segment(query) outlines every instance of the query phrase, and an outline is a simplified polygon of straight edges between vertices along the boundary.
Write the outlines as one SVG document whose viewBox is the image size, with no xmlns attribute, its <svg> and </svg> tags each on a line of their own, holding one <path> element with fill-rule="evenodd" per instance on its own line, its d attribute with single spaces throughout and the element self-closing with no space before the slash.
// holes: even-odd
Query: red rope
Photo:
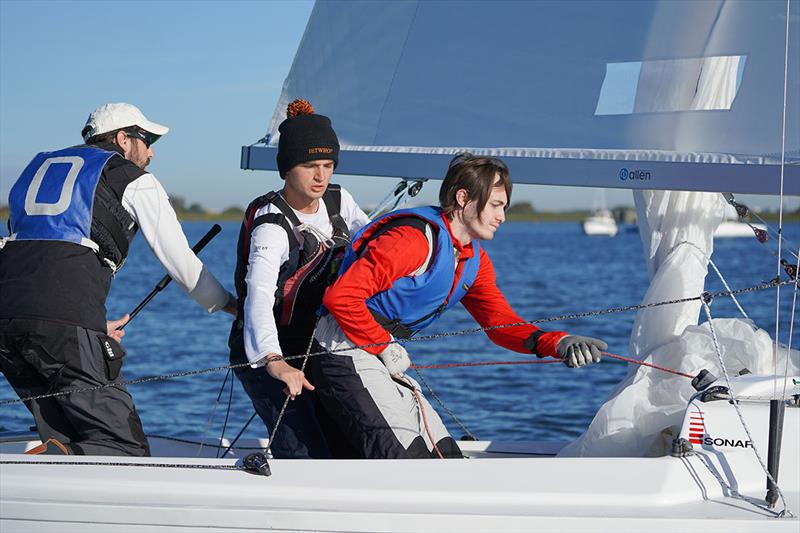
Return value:
<svg viewBox="0 0 800 533">
<path fill-rule="evenodd" d="M 607 352 L 603 352 L 603 355 L 616 359 L 639 365 L 646 366 L 669 373 L 685 377 L 689 379 L 694 379 L 695 376 L 664 367 L 649 363 L 613 354 Z"/>
<path fill-rule="evenodd" d="M 506 365 L 521 365 L 538 364 L 561 363 L 562 361 L 558 359 L 537 359 L 535 360 L 501 361 L 491 361 L 460 363 L 434 364 L 430 365 L 410 365 L 414 369 L 440 369 L 445 368 L 468 367 Z M 693 380 L 695 376 L 657 365 L 617 355 L 607 352 L 602 352 L 605 356 L 630 363 L 649 367 L 669 373 L 681 376 Z"/>
<path fill-rule="evenodd" d="M 556 359 L 538 359 L 536 360 L 506 361 L 486 361 L 482 362 L 460 363 L 439 364 L 429 365 L 411 365 L 411 368 L 416 369 L 435 369 L 459 367 L 491 366 L 498 365 L 518 365 L 539 364 L 560 363 L 563 361 Z"/>
<path fill-rule="evenodd" d="M 444 459 L 443 455 L 439 449 L 429 427 L 426 414 L 421 398 L 419 391 L 415 388 L 412 388 L 415 397 L 422 415 L 423 421 L 427 435 L 432 444 L 435 451 L 440 459 Z"/>
</svg>

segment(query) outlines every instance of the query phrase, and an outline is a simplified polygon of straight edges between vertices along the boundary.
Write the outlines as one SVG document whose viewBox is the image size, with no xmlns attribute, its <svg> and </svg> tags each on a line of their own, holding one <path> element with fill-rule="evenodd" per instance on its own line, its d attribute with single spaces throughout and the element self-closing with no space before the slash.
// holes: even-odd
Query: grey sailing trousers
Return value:
<svg viewBox="0 0 800 533">
<path fill-rule="evenodd" d="M 311 351 L 326 350 L 330 353 L 310 358 L 312 378 L 319 403 L 329 417 L 337 422 L 339 428 L 362 458 L 438 458 L 434 443 L 444 457 L 462 457 L 461 451 L 432 406 L 422 394 L 416 381 L 407 376 L 395 380 L 376 356 L 361 349 L 347 349 L 353 347 L 331 315 L 320 319 L 316 333 L 317 345 Z M 340 353 L 330 351 L 346 349 Z M 328 435 L 329 442 L 335 440 Z"/>
<path fill-rule="evenodd" d="M 122 355 L 118 344 L 112 344 L 104 333 L 76 326 L 41 320 L 22 318 L 0 319 L 0 369 L 10 384 L 21 398 L 101 385 L 121 380 Z M 117 385 L 87 392 L 79 392 L 24 402 L 35 419 L 38 432 L 43 442 L 50 438 L 59 440 L 76 455 L 150 456 L 150 450 L 131 396 L 123 385 Z M 116 358 L 108 358 L 106 341 L 116 353 Z"/>
</svg>

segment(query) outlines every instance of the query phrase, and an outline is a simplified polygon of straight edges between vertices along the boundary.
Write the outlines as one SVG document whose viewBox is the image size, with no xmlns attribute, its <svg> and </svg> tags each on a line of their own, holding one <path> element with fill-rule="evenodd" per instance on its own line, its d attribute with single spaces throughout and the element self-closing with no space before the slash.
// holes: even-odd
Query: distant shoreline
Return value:
<svg viewBox="0 0 800 533">
<path fill-rule="evenodd" d="M 566 222 L 577 223 L 582 221 L 590 215 L 590 211 L 567 211 L 563 212 L 508 213 L 506 221 L 513 222 Z M 177 213 L 179 220 L 186 221 L 231 221 L 240 222 L 243 216 L 242 212 L 218 213 L 200 213 L 183 211 Z M 800 222 L 800 212 L 784 212 L 783 218 L 784 222 L 791 223 Z M 767 212 L 758 214 L 768 222 L 777 223 L 779 217 L 777 212 Z M 8 217 L 8 208 L 4 206 L 0 208 L 0 219 L 4 224 Z"/>
</svg>

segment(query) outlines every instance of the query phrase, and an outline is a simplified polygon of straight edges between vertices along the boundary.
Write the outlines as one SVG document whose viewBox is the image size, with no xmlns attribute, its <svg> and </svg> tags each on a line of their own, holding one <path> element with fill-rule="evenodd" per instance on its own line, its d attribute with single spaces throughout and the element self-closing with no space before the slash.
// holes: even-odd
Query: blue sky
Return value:
<svg viewBox="0 0 800 533">
<path fill-rule="evenodd" d="M 214 209 L 246 204 L 253 198 L 282 184 L 276 173 L 239 170 L 240 147 L 263 137 L 313 4 L 309 1 L 61 1 L 34 1 L 0 0 L 0 203 L 5 203 L 11 185 L 35 153 L 80 143 L 80 131 L 90 111 L 104 102 L 126 101 L 138 105 L 150 119 L 169 126 L 172 131 L 155 145 L 155 156 L 149 168 L 161 181 L 169 193 Z M 515 187 L 515 201 L 528 200 L 546 209 L 589 208 L 597 199 L 594 189 L 532 186 Z M 355 192 L 359 203 L 374 204 L 392 187 L 392 180 L 340 176 L 338 181 Z M 609 206 L 633 203 L 630 191 L 609 190 L 606 195 Z M 749 200 L 753 206 L 778 206 L 775 198 L 757 197 Z M 434 182 L 420 197 L 426 201 L 435 201 L 437 187 Z M 785 205 L 797 209 L 798 198 L 791 198 Z"/>
</svg>

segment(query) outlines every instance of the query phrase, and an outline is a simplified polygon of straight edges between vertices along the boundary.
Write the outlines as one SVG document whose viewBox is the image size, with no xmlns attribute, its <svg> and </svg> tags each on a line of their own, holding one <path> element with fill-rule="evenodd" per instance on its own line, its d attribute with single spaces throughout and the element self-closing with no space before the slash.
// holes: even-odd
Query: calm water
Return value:
<svg viewBox="0 0 800 533">
<path fill-rule="evenodd" d="M 585 237 L 577 224 L 511 223 L 504 225 L 494 241 L 484 244 L 495 265 L 499 285 L 522 318 L 531 319 L 640 303 L 648 282 L 639 236 L 633 228 L 626 228 L 614 239 Z M 565 440 L 581 434 L 613 386 L 626 374 L 626 365 L 608 361 L 575 371 L 559 365 L 501 366 L 428 370 L 423 374 L 434 390 L 477 436 L 484 439 Z M 227 337 L 231 318 L 223 313 L 208 315 L 172 283 L 127 327 L 124 341 L 128 354 L 124 375 L 128 379 L 227 364 Z M 202 434 L 218 396 L 226 372 L 130 386 L 147 433 L 188 437 Z M 718 240 L 713 258 L 733 289 L 753 285 L 775 277 L 775 258 L 752 238 Z M 116 318 L 134 308 L 164 274 L 141 237 L 136 238 L 127 264 L 116 278 L 108 301 L 109 317 Z M 519 356 L 495 346 L 481 333 L 414 343 L 408 349 L 417 364 L 514 359 Z M 628 340 L 635 313 L 629 312 L 544 325 L 546 329 L 561 329 L 605 339 L 612 353 L 627 355 Z M 223 230 L 200 255 L 206 264 L 231 291 L 239 223 L 223 223 Z M 739 300 L 758 325 L 774 333 L 775 290 L 745 295 Z M 235 382 L 226 436 L 236 435 L 253 411 L 239 383 Z M 429 333 L 457 330 L 476 326 L 469 315 L 459 306 L 430 328 Z M 0 407 L 0 425 L 8 429 L 25 429 L 33 422 L 23 405 Z M 188 222 L 183 224 L 190 242 L 195 243 L 212 225 L 205 222 Z M 226 389 L 208 435 L 220 435 L 230 388 Z M 712 306 L 715 316 L 736 316 L 736 309 L 728 298 L 719 298 Z M 782 331 L 787 333 L 791 291 L 782 290 Z M 785 226 L 785 240 L 800 243 L 800 225 Z M 264 436 L 265 430 L 257 419 L 244 434 L 250 437 Z M 5 381 L 0 379 L 0 399 L 15 397 Z M 722 284 L 710 273 L 707 290 L 722 290 Z M 463 432 L 441 412 L 456 438 Z"/>
</svg>

